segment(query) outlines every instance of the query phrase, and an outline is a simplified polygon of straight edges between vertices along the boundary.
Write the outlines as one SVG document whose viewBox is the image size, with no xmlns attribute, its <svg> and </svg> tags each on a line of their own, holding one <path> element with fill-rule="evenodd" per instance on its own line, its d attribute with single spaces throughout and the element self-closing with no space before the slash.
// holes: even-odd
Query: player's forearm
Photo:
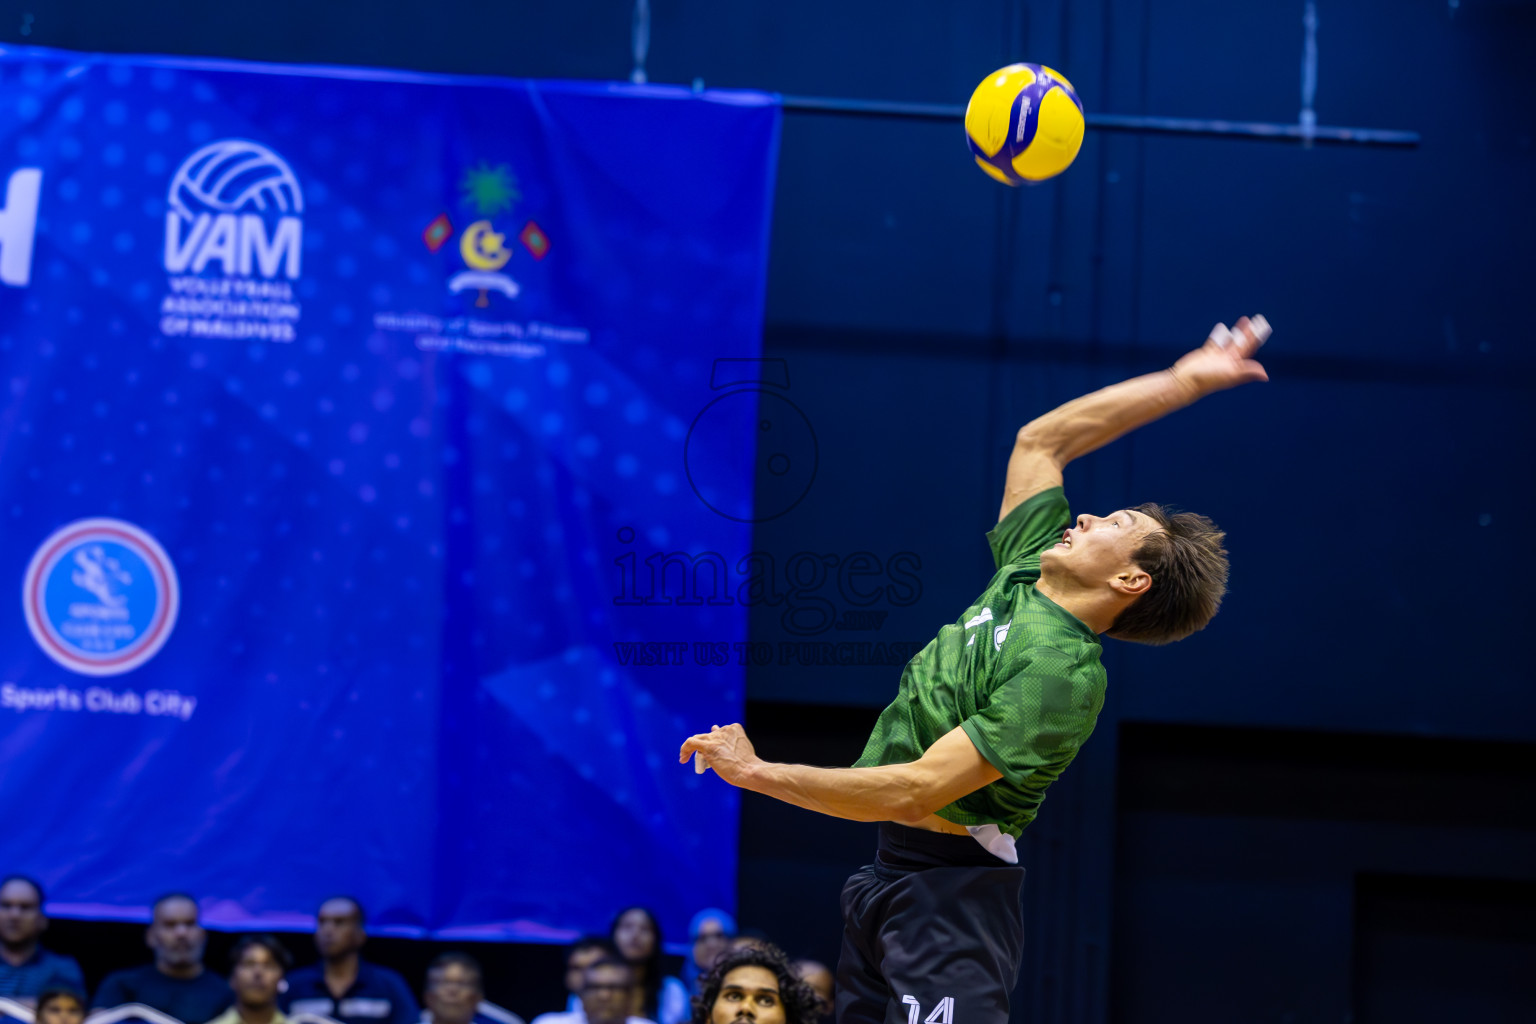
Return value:
<svg viewBox="0 0 1536 1024">
<path fill-rule="evenodd" d="M 1051 454 L 1061 466 L 1101 447 L 1137 428 L 1190 404 L 1201 396 L 1199 392 L 1170 369 L 1137 377 L 1099 390 L 1064 404 L 1032 421 L 1019 431 L 1017 443 L 1035 446 Z"/>
<path fill-rule="evenodd" d="M 742 787 L 805 809 L 850 820 L 911 822 L 925 817 L 935 809 L 926 807 L 923 793 L 906 764 L 863 768 L 822 768 L 791 764 L 761 762 L 739 783 Z"/>
</svg>

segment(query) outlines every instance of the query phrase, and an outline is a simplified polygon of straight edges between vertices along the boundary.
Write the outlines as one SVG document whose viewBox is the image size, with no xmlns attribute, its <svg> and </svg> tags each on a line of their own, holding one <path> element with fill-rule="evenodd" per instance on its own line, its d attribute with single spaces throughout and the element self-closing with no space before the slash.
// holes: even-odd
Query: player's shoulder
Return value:
<svg viewBox="0 0 1536 1024">
<path fill-rule="evenodd" d="M 1096 715 L 1107 693 L 1107 674 L 1101 662 L 1099 644 L 1067 640 L 1061 643 L 1041 646 L 1033 651 L 1032 674 L 1036 675 L 1043 694 L 1053 697 L 1060 707 Z"/>
<path fill-rule="evenodd" d="M 1069 506 L 1063 485 L 1057 484 L 1042 488 L 1021 501 L 1010 510 L 998 521 L 991 532 L 1005 531 L 1010 528 L 1016 528 L 1042 515 L 1054 516 L 1065 515 Z"/>
<path fill-rule="evenodd" d="M 1036 637 L 1026 644 L 1019 653 L 1020 669 L 1034 675 L 1049 676 L 1071 681 L 1074 687 L 1102 688 L 1107 679 L 1100 656 L 1101 648 L 1097 643 L 1069 635 L 1055 635 L 1047 637 Z"/>
</svg>

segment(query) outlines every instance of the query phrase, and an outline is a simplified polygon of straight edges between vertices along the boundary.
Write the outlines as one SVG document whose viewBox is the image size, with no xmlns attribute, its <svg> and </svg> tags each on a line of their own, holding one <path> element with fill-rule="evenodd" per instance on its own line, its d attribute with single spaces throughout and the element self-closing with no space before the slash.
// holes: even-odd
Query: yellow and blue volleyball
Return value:
<svg viewBox="0 0 1536 1024">
<path fill-rule="evenodd" d="M 1057 71 L 1040 64 L 1016 63 L 992 73 L 974 90 L 965 112 L 964 125 L 968 145 L 980 168 L 996 180 L 1012 185 L 1043 181 L 1061 173 L 1074 161 L 1081 147 L 1086 129 L 1082 103 L 1069 81 Z"/>
</svg>

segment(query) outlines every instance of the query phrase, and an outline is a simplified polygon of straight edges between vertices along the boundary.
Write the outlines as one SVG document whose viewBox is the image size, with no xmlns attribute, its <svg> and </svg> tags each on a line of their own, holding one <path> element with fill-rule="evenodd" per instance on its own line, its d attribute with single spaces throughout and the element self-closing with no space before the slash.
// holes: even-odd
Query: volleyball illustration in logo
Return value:
<svg viewBox="0 0 1536 1024">
<path fill-rule="evenodd" d="M 224 139 L 202 147 L 184 161 L 173 178 L 168 197 L 171 208 L 190 222 L 198 212 L 231 213 L 250 211 L 274 214 L 297 214 L 303 211 L 302 191 L 296 178 L 286 162 L 265 146 L 244 139 Z"/>
</svg>

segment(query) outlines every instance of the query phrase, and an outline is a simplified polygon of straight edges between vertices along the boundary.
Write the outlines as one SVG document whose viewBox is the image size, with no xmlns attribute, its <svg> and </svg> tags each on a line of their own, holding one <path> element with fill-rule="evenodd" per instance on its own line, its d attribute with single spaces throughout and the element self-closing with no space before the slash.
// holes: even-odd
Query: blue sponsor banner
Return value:
<svg viewBox="0 0 1536 1024">
<path fill-rule="evenodd" d="M 674 937 L 699 906 L 733 906 L 737 804 L 733 790 L 675 763 L 686 733 L 741 717 L 746 616 L 728 572 L 751 546 L 755 398 L 700 419 L 759 353 L 779 107 L 770 95 L 608 84 L 518 81 L 0 48 L 0 578 L 12 581 L 0 631 L 0 809 L 8 866 L 44 880 L 53 913 L 136 918 L 165 890 L 192 891 L 214 926 L 303 927 L 323 896 L 356 893 L 380 934 L 555 939 L 602 926 L 619 906 L 648 902 Z"/>
</svg>

